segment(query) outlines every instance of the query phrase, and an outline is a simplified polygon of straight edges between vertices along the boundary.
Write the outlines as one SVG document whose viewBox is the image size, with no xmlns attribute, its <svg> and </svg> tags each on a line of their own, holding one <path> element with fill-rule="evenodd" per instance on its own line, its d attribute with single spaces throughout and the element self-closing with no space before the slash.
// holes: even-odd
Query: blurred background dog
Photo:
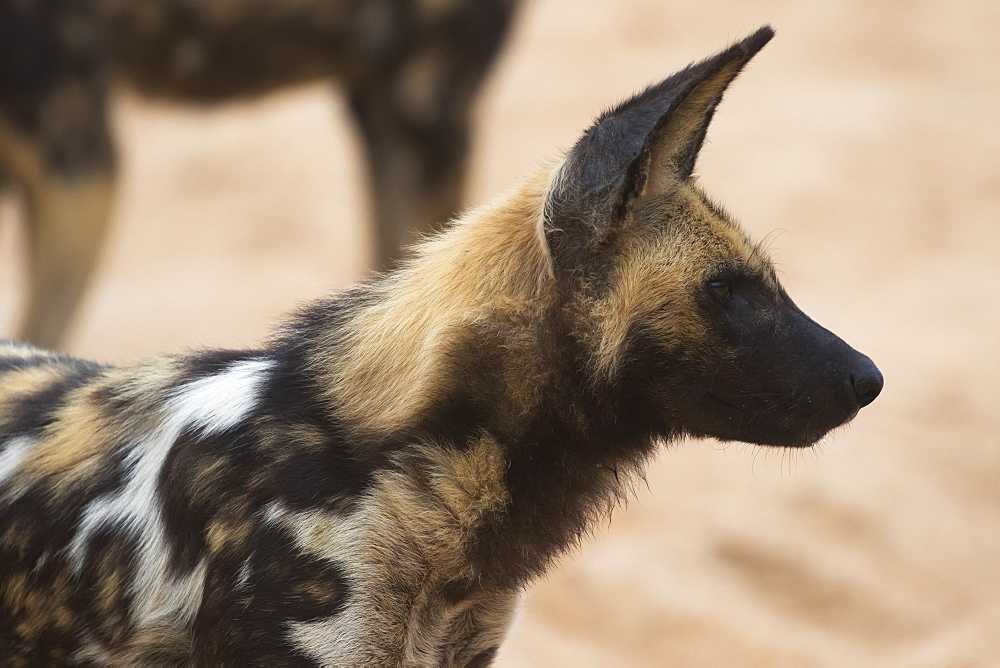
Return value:
<svg viewBox="0 0 1000 668">
<path fill-rule="evenodd" d="M 811 453 L 764 452 L 750 447 L 684 443 L 651 467 L 635 501 L 533 589 L 498 660 L 498 665 L 995 665 L 1000 663 L 1000 560 L 996 547 L 1000 525 L 1000 342 L 1000 123 L 1000 5 L 993 0 L 962 2 L 702 2 L 535 0 L 522 8 L 496 70 L 479 99 L 467 201 L 479 202 L 505 188 L 557 145 L 569 146 L 601 106 L 639 90 L 675 64 L 767 21 L 781 34 L 730 90 L 699 159 L 699 172 L 755 238 L 770 234 L 783 282 L 802 308 L 877 360 L 888 381 L 877 406 Z M 111 109 L 120 165 L 112 225 L 94 284 L 66 347 L 78 355 L 116 362 L 186 347 L 256 345 L 295 303 L 352 283 L 371 265 L 364 163 L 342 157 L 364 149 L 349 129 L 352 111 L 325 83 L 313 83 L 260 99 L 204 108 L 152 104 L 147 97 L 116 94 Z M 0 332 L 14 332 L 23 264 L 19 226 L 4 224 L 0 241 Z M 16 209 L 8 199 L 1 212 L 7 224 Z"/>
<path fill-rule="evenodd" d="M 171 100 L 212 103 L 248 98 L 316 79 L 335 80 L 343 87 L 364 141 L 372 193 L 377 267 L 388 268 L 404 245 L 449 219 L 460 207 L 468 151 L 472 101 L 502 43 L 514 10 L 513 0 L 404 1 L 386 0 L 14 0 L 0 4 L 0 163 L 7 177 L 23 190 L 28 223 L 29 296 L 20 338 L 45 347 L 57 347 L 95 267 L 109 219 L 116 160 L 109 115 L 110 85 L 117 77 L 144 94 Z"/>
</svg>

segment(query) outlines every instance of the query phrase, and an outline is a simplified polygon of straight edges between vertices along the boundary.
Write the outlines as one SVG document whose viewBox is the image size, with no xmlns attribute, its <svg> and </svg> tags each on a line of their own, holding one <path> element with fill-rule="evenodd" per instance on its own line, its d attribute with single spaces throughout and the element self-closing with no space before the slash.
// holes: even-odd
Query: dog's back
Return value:
<svg viewBox="0 0 1000 668">
<path fill-rule="evenodd" d="M 462 531 L 454 509 L 401 473 L 411 467 L 439 467 L 444 473 L 473 456 L 413 451 L 392 475 L 375 475 L 382 463 L 366 462 L 327 413 L 304 374 L 298 352 L 279 346 L 259 351 L 217 351 L 154 360 L 129 367 L 107 367 L 4 342 L 0 360 L 0 658 L 25 664 L 94 661 L 104 664 L 157 664 L 298 665 L 314 661 L 344 665 L 357 662 L 426 664 L 443 660 L 460 666 L 492 657 L 509 620 L 514 593 L 439 580 L 463 572 Z M 436 537 L 430 548 L 410 542 L 422 522 Z"/>
<path fill-rule="evenodd" d="M 265 610 L 250 610 L 251 622 L 232 609 L 239 595 L 231 568 L 243 568 L 245 583 L 265 574 L 249 572 L 260 559 L 269 564 L 268 583 L 287 593 L 308 579 L 325 601 L 315 606 L 328 614 L 343 600 L 340 580 L 325 581 L 298 560 L 287 536 L 263 536 L 251 517 L 266 501 L 285 497 L 259 488 L 253 503 L 247 498 L 258 467 L 277 454 L 278 438 L 259 438 L 268 417 L 258 414 L 258 425 L 248 424 L 275 362 L 251 353 L 231 352 L 159 359 L 126 368 L 105 367 L 15 344 L 5 344 L 0 352 L 0 623 L 0 657 L 31 662 L 97 661 L 103 663 L 190 662 L 194 653 L 221 658 L 204 645 L 212 633 L 203 634 L 199 650 L 189 628 L 199 613 L 202 627 L 224 637 L 229 629 L 214 627 L 212 614 L 225 610 L 225 620 L 241 619 L 243 651 L 257 658 L 271 656 L 266 643 L 280 645 L 283 641 Z M 287 568 L 273 568 L 280 560 Z"/>
</svg>

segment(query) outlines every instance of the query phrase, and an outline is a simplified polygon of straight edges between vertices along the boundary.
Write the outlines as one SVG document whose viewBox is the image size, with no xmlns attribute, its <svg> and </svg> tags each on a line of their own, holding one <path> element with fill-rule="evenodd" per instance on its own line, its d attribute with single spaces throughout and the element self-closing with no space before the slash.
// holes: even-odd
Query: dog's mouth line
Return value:
<svg viewBox="0 0 1000 668">
<path fill-rule="evenodd" d="M 742 408 L 736 405 L 731 402 L 721 398 L 718 396 L 710 393 L 706 394 L 707 398 L 721 405 L 738 412 L 742 413 L 746 412 Z"/>
<path fill-rule="evenodd" d="M 786 434 L 784 438 L 778 434 L 773 434 L 766 440 L 771 442 L 758 441 L 754 442 L 765 447 L 784 447 L 799 448 L 810 447 L 820 440 L 829 430 L 823 429 L 809 429 L 804 432 L 793 436 Z M 731 417 L 739 418 L 741 428 L 746 428 L 763 416 L 759 413 L 754 417 L 744 408 L 728 400 L 711 393 L 706 393 L 705 396 L 710 402 L 732 414 Z M 743 434 L 743 438 L 736 436 L 736 440 L 742 440 L 748 436 Z M 758 422 L 756 426 L 766 428 L 766 426 Z"/>
</svg>

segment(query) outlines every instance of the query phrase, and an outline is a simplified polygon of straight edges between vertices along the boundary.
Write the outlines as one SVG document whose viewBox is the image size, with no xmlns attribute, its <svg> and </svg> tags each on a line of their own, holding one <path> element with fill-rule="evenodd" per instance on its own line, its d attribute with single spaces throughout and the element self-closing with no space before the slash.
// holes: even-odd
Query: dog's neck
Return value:
<svg viewBox="0 0 1000 668">
<path fill-rule="evenodd" d="M 540 224 L 549 175 L 545 172 L 491 206 L 471 212 L 445 232 L 420 246 L 413 260 L 397 272 L 347 295 L 336 308 L 321 305 L 302 318 L 309 324 L 307 361 L 338 426 L 343 424 L 368 457 L 376 462 L 408 448 L 424 448 L 429 443 L 460 450 L 487 437 L 499 447 L 508 499 L 504 512 L 488 514 L 470 548 L 483 578 L 504 587 L 517 586 L 540 573 L 552 558 L 574 544 L 583 532 L 617 503 L 653 448 L 648 435 L 612 433 L 616 407 L 596 404 L 594 389 L 583 380 L 579 362 L 568 350 L 564 313 Z"/>
<path fill-rule="evenodd" d="M 503 387 L 492 388 L 512 401 L 531 402 L 525 388 L 538 380 L 532 377 L 544 368 L 538 357 L 538 329 L 554 290 L 545 243 L 538 232 L 547 183 L 547 174 L 540 174 L 493 204 L 469 212 L 443 232 L 420 245 L 404 267 L 364 287 L 342 322 L 335 323 L 314 348 L 313 363 L 339 420 L 362 438 L 411 434 L 445 403 L 469 394 L 456 386 L 472 380 L 485 356 L 504 367 L 488 370 Z"/>
</svg>

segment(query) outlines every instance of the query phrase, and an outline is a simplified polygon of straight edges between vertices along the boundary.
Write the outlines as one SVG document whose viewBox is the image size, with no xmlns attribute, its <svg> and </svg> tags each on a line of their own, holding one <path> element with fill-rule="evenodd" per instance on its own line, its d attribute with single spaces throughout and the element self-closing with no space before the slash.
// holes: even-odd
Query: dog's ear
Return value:
<svg viewBox="0 0 1000 668">
<path fill-rule="evenodd" d="M 713 114 L 725 90 L 746 64 L 773 36 L 773 30 L 766 25 L 748 37 L 716 55 L 688 67 L 601 115 L 570 151 L 549 189 L 546 202 L 546 235 L 556 264 L 570 267 L 583 259 L 580 254 L 604 238 L 611 229 L 627 221 L 633 208 L 641 198 L 664 193 L 690 176 Z"/>
</svg>

